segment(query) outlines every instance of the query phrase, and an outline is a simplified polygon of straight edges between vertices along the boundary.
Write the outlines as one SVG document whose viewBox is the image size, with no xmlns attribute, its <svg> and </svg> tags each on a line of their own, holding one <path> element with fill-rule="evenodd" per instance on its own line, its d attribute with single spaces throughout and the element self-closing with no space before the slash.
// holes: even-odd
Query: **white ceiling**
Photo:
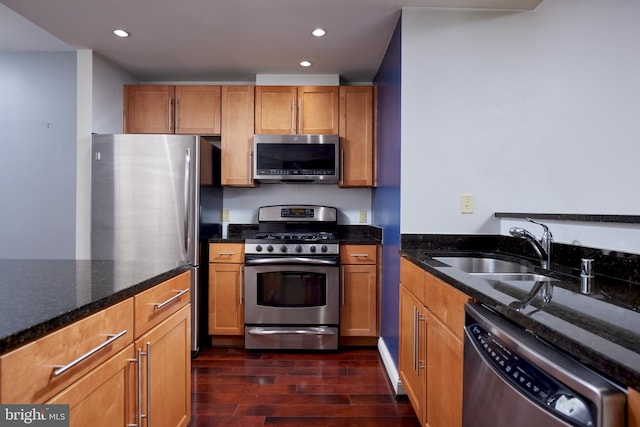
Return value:
<svg viewBox="0 0 640 427">
<path fill-rule="evenodd" d="M 0 51 L 57 51 L 71 49 L 91 49 L 144 81 L 255 81 L 255 74 L 339 74 L 344 82 L 371 82 L 376 73 L 403 7 L 441 7 L 533 10 L 542 0 L 179 0 L 0 0 Z M 111 35 L 114 28 L 123 28 L 130 32 L 130 38 L 121 39 Z M 316 26 L 328 30 L 325 38 L 315 38 L 310 33 Z M 304 58 L 314 65 L 303 70 L 298 64 Z"/>
</svg>

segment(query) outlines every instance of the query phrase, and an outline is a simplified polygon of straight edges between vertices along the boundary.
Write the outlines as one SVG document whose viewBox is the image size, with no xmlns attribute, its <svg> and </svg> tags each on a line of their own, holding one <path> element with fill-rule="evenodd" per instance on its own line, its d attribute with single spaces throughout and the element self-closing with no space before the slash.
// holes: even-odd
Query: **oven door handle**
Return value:
<svg viewBox="0 0 640 427">
<path fill-rule="evenodd" d="M 335 331 L 327 329 L 313 328 L 289 329 L 271 329 L 253 328 L 248 330 L 248 333 L 252 335 L 266 336 L 267 335 L 330 335 L 334 335 L 337 333 Z"/>
<path fill-rule="evenodd" d="M 279 257 L 275 258 L 268 258 L 248 259 L 245 261 L 245 265 L 279 265 L 288 264 L 323 265 L 338 266 L 339 263 L 337 258 L 327 259 L 319 259 L 311 257 Z"/>
</svg>

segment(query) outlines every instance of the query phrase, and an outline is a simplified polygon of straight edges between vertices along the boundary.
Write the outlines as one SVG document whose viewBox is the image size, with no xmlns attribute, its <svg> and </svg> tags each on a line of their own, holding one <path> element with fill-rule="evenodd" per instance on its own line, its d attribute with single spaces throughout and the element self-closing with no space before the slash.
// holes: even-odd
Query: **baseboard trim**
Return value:
<svg viewBox="0 0 640 427">
<path fill-rule="evenodd" d="M 396 366 L 393 360 L 383 339 L 381 337 L 378 341 L 378 350 L 382 360 L 388 377 L 396 395 L 406 395 L 404 388 L 400 380 L 398 371 Z"/>
</svg>

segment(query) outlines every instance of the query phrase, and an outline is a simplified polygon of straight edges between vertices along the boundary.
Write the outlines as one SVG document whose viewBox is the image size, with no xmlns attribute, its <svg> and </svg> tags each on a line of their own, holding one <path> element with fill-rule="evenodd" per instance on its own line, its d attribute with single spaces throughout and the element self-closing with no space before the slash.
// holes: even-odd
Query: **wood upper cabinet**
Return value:
<svg viewBox="0 0 640 427">
<path fill-rule="evenodd" d="M 244 336 L 244 295 L 243 291 L 244 255 L 243 243 L 209 244 L 209 281 L 208 334 L 213 335 L 221 335 Z"/>
<path fill-rule="evenodd" d="M 161 134 L 174 133 L 173 110 L 173 102 L 175 94 L 175 87 L 170 85 L 124 85 L 124 107 L 123 111 L 124 129 L 124 133 L 156 133 Z"/>
<path fill-rule="evenodd" d="M 341 254 L 341 287 L 340 336 L 376 337 L 379 335 L 378 331 L 379 291 L 377 269 L 377 258 L 378 245 L 342 245 L 340 250 Z"/>
<path fill-rule="evenodd" d="M 214 85 L 124 85 L 124 133 L 188 134 L 213 135 L 220 134 L 221 130 L 220 118 L 221 114 L 221 87 Z"/>
<path fill-rule="evenodd" d="M 222 86 L 222 100 L 221 123 L 222 160 L 221 183 L 226 186 L 234 186 L 251 187 L 255 186 L 253 179 L 253 158 L 254 112 L 254 86 Z"/>
<path fill-rule="evenodd" d="M 221 87 L 213 85 L 183 85 L 175 87 L 175 134 L 218 135 L 221 133 Z"/>
<path fill-rule="evenodd" d="M 255 134 L 338 134 L 339 106 L 339 88 L 335 86 L 303 86 L 299 87 L 281 86 L 255 86 Z"/>
<path fill-rule="evenodd" d="M 374 94 L 373 87 L 360 87 L 342 86 L 340 90 L 340 109 L 339 131 L 341 150 L 341 159 L 342 163 L 339 186 L 344 187 L 370 187 L 375 185 L 375 161 L 374 116 Z"/>
</svg>

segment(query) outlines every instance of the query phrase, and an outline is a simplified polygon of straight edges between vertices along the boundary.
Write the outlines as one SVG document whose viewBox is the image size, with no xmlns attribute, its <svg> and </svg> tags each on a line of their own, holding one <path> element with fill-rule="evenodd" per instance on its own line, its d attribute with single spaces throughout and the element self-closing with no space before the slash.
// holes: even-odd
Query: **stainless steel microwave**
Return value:
<svg viewBox="0 0 640 427">
<path fill-rule="evenodd" d="M 328 184 L 334 184 L 338 182 L 339 176 L 339 157 L 340 152 L 338 135 L 312 135 L 308 134 L 294 135 L 275 135 L 255 134 L 254 139 L 254 179 L 263 182 L 310 182 Z"/>
</svg>

